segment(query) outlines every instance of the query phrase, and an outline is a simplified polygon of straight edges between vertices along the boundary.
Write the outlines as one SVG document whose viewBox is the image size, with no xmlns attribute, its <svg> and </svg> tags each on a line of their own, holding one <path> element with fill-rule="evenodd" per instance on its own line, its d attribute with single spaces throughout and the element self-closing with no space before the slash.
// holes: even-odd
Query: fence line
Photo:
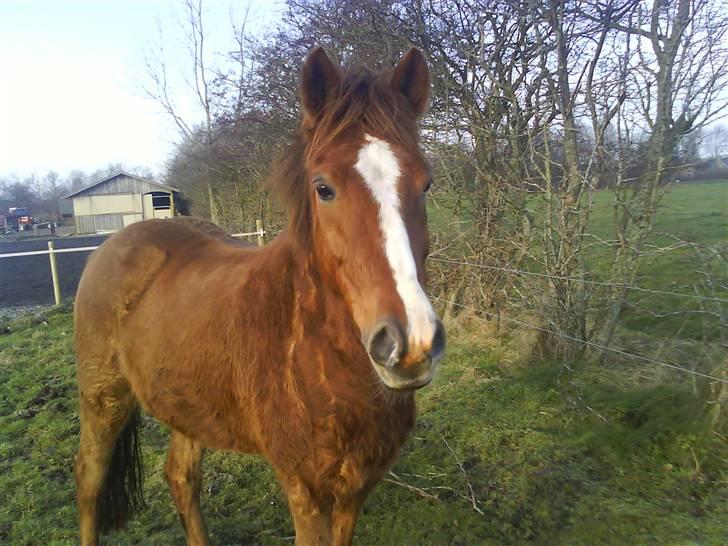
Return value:
<svg viewBox="0 0 728 546">
<path fill-rule="evenodd" d="M 481 314 L 487 314 L 525 327 L 554 335 L 571 341 L 600 349 L 645 362 L 661 366 L 727 384 L 728 380 L 693 370 L 674 364 L 631 353 L 617 348 L 604 346 L 587 340 L 582 340 L 564 333 L 539 326 L 520 320 L 441 298 L 432 295 L 432 298 L 443 303 L 475 311 Z M 728 303 L 728 299 L 716 298 L 650 289 L 616 283 L 607 283 L 563 276 L 552 275 L 524 270 L 499 267 L 447 259 L 430 257 L 431 260 L 525 275 L 570 280 L 592 284 L 624 288 L 654 293 Z M 48 241 L 48 250 L 7 253 L 0 254 L 0 258 L 7 258 L 40 255 L 49 255 L 51 266 L 56 304 L 61 304 L 60 291 L 58 287 L 58 276 L 56 271 L 54 254 L 89 251 L 96 250 L 100 246 L 92 246 L 55 249 L 52 241 Z M 237 238 L 251 236 L 257 236 L 261 245 L 266 234 L 259 222 L 255 222 L 260 229 L 253 232 L 239 233 L 230 235 Z"/>
<path fill-rule="evenodd" d="M 42 250 L 38 251 L 31 251 L 12 253 L 6 253 L 0 254 L 0 258 L 6 258 L 27 256 L 42 255 L 46 255 L 52 252 L 49 250 Z M 89 246 L 87 247 L 78 247 L 68 248 L 54 249 L 52 253 L 68 253 L 86 251 L 90 251 L 94 250 L 98 248 L 98 246 Z"/>
<path fill-rule="evenodd" d="M 52 250 L 41 250 L 37 251 L 30 251 L 11 253 L 0 253 L 0 258 L 7 258 L 50 254 Z M 52 252 L 56 254 L 61 253 L 67 253 L 87 251 L 91 251 L 99 248 L 99 246 L 87 246 L 85 247 L 78 247 L 54 249 Z M 239 237 L 254 236 L 263 237 L 267 234 L 265 230 L 252 232 L 231 234 L 232 237 L 241 238 Z"/>
<path fill-rule="evenodd" d="M 584 340 L 553 330 L 539 326 L 517 319 L 503 316 L 497 313 L 487 311 L 434 296 L 430 296 L 435 300 L 462 308 L 473 310 L 481 314 L 491 315 L 510 322 L 532 329 L 548 333 L 559 337 L 602 350 L 620 354 L 620 355 L 658 365 L 693 375 L 728 384 L 728 380 L 686 368 L 679 365 L 661 361 L 640 355 L 633 354 L 618 348 L 604 346 L 590 341 Z"/>
<path fill-rule="evenodd" d="M 267 234 L 266 230 L 261 229 L 253 232 L 231 234 L 231 237 L 242 238 L 240 237 L 254 236 L 263 237 Z"/>
<path fill-rule="evenodd" d="M 652 289 L 620 283 L 615 283 L 595 281 L 576 277 L 562 276 L 511 268 L 506 268 L 500 267 L 441 258 L 429 257 L 428 260 L 499 271 L 523 275 L 527 275 L 555 279 L 568 280 L 588 284 L 606 286 L 620 288 L 657 294 L 711 301 L 724 303 L 728 303 L 728 299 L 714 297 L 680 293 L 656 289 Z"/>
<path fill-rule="evenodd" d="M 98 249 L 100 245 L 94 246 L 64 248 L 56 249 L 52 240 L 48 242 L 48 250 L 31 251 L 8 253 L 1 253 L 0 258 L 9 258 L 42 255 L 49 255 L 49 261 L 54 295 L 55 305 L 60 305 L 62 301 L 58 271 L 55 254 L 91 251 Z M 259 247 L 264 245 L 266 232 L 263 228 L 261 220 L 256 220 L 256 224 L 257 230 L 253 232 L 239 233 L 230 235 L 237 238 L 251 236 L 257 236 L 258 243 Z"/>
</svg>

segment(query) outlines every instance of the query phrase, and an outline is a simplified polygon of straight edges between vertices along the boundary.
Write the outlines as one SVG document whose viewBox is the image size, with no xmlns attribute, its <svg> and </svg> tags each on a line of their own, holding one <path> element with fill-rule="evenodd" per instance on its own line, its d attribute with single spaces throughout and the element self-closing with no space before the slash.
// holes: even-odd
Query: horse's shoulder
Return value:
<svg viewBox="0 0 728 546">
<path fill-rule="evenodd" d="M 114 293 L 123 300 L 122 306 L 128 311 L 151 285 L 176 251 L 186 245 L 199 245 L 211 240 L 210 236 L 195 228 L 169 220 L 149 220 L 130 225 L 105 241 L 98 250 L 93 253 L 84 272 L 81 285 L 83 289 L 99 296 L 103 292 Z"/>
</svg>

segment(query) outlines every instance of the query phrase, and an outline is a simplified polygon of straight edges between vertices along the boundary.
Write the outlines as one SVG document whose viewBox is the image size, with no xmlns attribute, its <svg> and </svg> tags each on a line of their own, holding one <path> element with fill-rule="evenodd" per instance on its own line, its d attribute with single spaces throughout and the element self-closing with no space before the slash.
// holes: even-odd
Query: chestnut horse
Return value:
<svg viewBox="0 0 728 546">
<path fill-rule="evenodd" d="M 414 390 L 429 383 L 445 350 L 445 332 L 424 292 L 424 261 L 429 250 L 424 199 L 433 174 L 418 144 L 417 120 L 429 101 L 430 74 L 421 52 L 412 48 L 394 68 L 375 75 L 364 69 L 344 72 L 319 48 L 309 54 L 301 71 L 302 129 L 274 172 L 271 184 L 288 206 L 289 227 L 273 241 L 260 249 L 235 242 L 210 223 L 191 219 L 151 220 L 134 224 L 108 239 L 90 258 L 80 283 L 75 304 L 75 334 L 81 417 L 80 447 L 75 463 L 81 544 L 97 544 L 100 531 L 121 527 L 140 504 L 139 407 L 172 429 L 165 473 L 189 544 L 209 544 L 200 505 L 201 465 L 204 447 L 263 455 L 270 462 L 287 497 L 299 545 L 350 544 L 362 502 L 394 462 L 415 418 Z"/>
</svg>

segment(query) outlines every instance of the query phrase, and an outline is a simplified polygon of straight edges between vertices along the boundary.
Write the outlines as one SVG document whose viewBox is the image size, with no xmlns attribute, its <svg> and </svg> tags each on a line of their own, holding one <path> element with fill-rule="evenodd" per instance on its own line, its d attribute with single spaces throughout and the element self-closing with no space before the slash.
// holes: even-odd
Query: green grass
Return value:
<svg viewBox="0 0 728 546">
<path fill-rule="evenodd" d="M 720 242 L 728 242 L 728 181 L 677 183 L 668 188 L 660 203 L 655 219 L 654 230 L 657 234 L 648 241 L 654 244 L 671 242 L 660 234 L 671 233 L 678 235 L 688 240 L 699 241 L 708 244 Z M 598 191 L 595 196 L 593 213 L 591 217 L 590 231 L 604 239 L 613 238 L 613 197 L 610 191 Z"/>
<path fill-rule="evenodd" d="M 490 341 L 488 347 L 468 341 L 480 337 L 480 332 L 464 332 L 452 341 L 448 357 L 434 384 L 418 393 L 419 422 L 394 471 L 404 482 L 438 498 L 433 500 L 393 482 L 381 483 L 367 502 L 357 528 L 357 545 L 594 544 L 724 544 L 728 533 L 728 445 L 718 435 L 705 433 L 701 406 L 687 383 L 627 382 L 620 367 L 604 369 L 585 366 L 566 375 L 561 367 L 548 364 L 513 365 L 513 346 L 506 341 Z M 78 426 L 70 310 L 66 309 L 14 323 L 0 339 L 0 543 L 14 545 L 61 545 L 78 543 L 71 462 L 77 446 Z M 293 529 L 284 501 L 269 466 L 258 457 L 209 452 L 204 465 L 203 505 L 214 544 L 292 544 Z M 142 436 L 147 480 L 145 490 L 149 506 L 125 531 L 108 536 L 107 544 L 182 544 L 183 535 L 162 476 L 167 432 L 150 418 L 145 418 Z"/>
</svg>

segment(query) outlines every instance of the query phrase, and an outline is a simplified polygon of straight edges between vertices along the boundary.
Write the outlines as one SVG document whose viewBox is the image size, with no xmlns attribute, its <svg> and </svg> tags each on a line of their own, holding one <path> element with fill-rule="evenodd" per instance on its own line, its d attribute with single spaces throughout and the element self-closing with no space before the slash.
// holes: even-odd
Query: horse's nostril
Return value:
<svg viewBox="0 0 728 546">
<path fill-rule="evenodd" d="M 435 360 L 443 355 L 446 347 L 446 336 L 444 327 L 441 321 L 437 320 L 436 325 L 435 333 L 432 342 L 430 352 L 430 356 L 432 360 Z"/>
<path fill-rule="evenodd" d="M 388 321 L 376 328 L 370 338 L 368 346 L 368 350 L 371 357 L 376 363 L 385 366 L 391 366 L 397 363 L 400 354 L 403 350 L 404 339 L 398 327 L 394 324 Z"/>
</svg>

